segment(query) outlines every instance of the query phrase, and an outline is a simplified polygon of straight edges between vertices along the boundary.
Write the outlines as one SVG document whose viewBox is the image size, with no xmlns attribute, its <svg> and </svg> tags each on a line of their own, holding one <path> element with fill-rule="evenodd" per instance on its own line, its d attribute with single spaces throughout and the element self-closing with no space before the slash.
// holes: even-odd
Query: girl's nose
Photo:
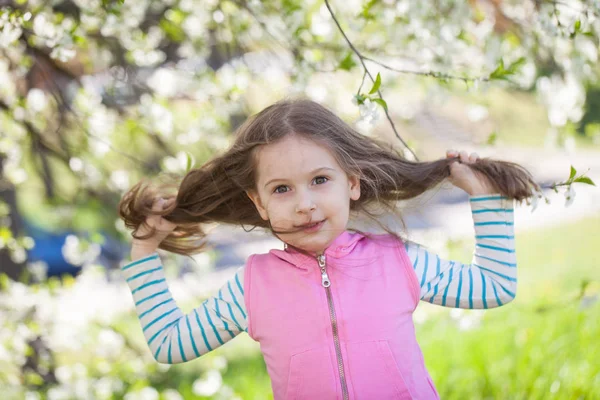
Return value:
<svg viewBox="0 0 600 400">
<path fill-rule="evenodd" d="M 296 205 L 296 213 L 307 213 L 315 210 L 316 209 L 316 205 L 310 196 L 304 196 L 299 199 L 299 200 Z"/>
</svg>

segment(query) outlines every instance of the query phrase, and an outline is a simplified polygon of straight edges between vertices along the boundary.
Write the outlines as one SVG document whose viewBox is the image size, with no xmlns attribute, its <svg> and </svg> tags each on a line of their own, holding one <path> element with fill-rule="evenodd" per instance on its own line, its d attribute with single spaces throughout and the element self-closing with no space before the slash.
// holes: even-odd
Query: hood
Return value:
<svg viewBox="0 0 600 400">
<path fill-rule="evenodd" d="M 346 256 L 351 253 L 354 248 L 365 236 L 360 233 L 354 232 L 344 231 L 325 249 L 324 253 L 326 257 L 341 258 Z M 286 246 L 285 250 L 274 249 L 269 251 L 269 253 L 287 262 L 296 267 L 307 270 L 309 264 L 315 262 L 316 257 L 304 253 L 291 246 Z"/>
</svg>

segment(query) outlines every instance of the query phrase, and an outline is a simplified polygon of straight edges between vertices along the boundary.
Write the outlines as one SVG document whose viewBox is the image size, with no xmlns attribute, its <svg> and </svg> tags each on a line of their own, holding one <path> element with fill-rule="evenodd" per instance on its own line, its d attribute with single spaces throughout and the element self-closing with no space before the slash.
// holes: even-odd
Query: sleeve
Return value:
<svg viewBox="0 0 600 400">
<path fill-rule="evenodd" d="M 513 300 L 516 296 L 517 282 L 517 270 L 514 240 L 514 201 L 498 195 L 469 196 L 474 225 L 476 244 L 471 264 L 464 264 L 458 261 L 445 260 L 414 243 L 405 243 L 405 247 L 419 281 L 421 300 L 446 307 L 474 309 L 483 309 L 499 307 Z"/>
<path fill-rule="evenodd" d="M 147 343 L 155 359 L 160 363 L 176 364 L 192 360 L 222 345 L 247 329 L 247 325 L 243 286 L 244 267 L 239 268 L 234 276 L 222 286 L 216 295 L 203 301 L 201 305 L 188 314 L 184 314 L 177 305 L 168 288 L 159 254 L 156 252 L 146 257 L 126 264 L 121 269 L 132 294 L 136 311 Z"/>
</svg>

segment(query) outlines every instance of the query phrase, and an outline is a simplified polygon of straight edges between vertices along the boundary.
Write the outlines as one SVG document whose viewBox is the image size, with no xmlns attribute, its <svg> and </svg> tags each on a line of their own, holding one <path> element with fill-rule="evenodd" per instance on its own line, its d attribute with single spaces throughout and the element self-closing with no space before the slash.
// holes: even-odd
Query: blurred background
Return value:
<svg viewBox="0 0 600 400">
<path fill-rule="evenodd" d="M 520 287 L 515 301 L 502 308 L 481 312 L 420 305 L 415 314 L 417 333 L 429 371 L 443 399 L 600 399 L 600 279 L 598 249 L 600 242 L 600 192 L 593 183 L 600 181 L 600 68 L 598 64 L 600 4 L 597 0 L 469 0 L 349 0 L 341 1 L 173 0 L 157 1 L 63 0 L 0 1 L 0 391 L 3 399 L 272 399 L 269 379 L 257 344 L 244 334 L 200 359 L 174 366 L 156 364 L 145 343 L 130 294 L 118 268 L 128 260 L 131 235 L 117 215 L 116 205 L 125 192 L 142 178 L 154 178 L 164 171 L 183 176 L 229 146 L 235 128 L 246 118 L 283 97 L 305 96 L 329 107 L 364 134 L 386 140 L 409 159 L 430 160 L 445 157 L 446 149 L 477 151 L 478 155 L 517 162 L 529 169 L 545 190 L 514 210 Z M 269 235 L 221 225 L 211 232 L 212 249 L 189 259 L 161 252 L 171 290 L 180 307 L 187 313 L 229 278 L 249 254 L 283 246 Z M 469 263 L 475 246 L 467 194 L 446 184 L 400 206 L 406 222 L 405 236 L 423 243 L 443 257 Z"/>
</svg>

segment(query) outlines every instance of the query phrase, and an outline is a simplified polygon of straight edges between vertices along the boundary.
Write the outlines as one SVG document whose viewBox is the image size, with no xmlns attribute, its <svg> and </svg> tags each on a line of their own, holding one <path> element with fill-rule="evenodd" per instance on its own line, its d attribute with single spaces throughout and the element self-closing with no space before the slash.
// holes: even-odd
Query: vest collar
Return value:
<svg viewBox="0 0 600 400">
<path fill-rule="evenodd" d="M 325 249 L 324 254 L 328 257 L 341 258 L 351 253 L 354 248 L 359 241 L 365 237 L 362 234 L 357 232 L 344 231 L 333 240 L 329 246 Z M 300 251 L 292 246 L 286 245 L 285 250 L 272 249 L 268 252 L 298 268 L 306 270 L 310 263 L 316 262 L 316 257 Z"/>
</svg>

